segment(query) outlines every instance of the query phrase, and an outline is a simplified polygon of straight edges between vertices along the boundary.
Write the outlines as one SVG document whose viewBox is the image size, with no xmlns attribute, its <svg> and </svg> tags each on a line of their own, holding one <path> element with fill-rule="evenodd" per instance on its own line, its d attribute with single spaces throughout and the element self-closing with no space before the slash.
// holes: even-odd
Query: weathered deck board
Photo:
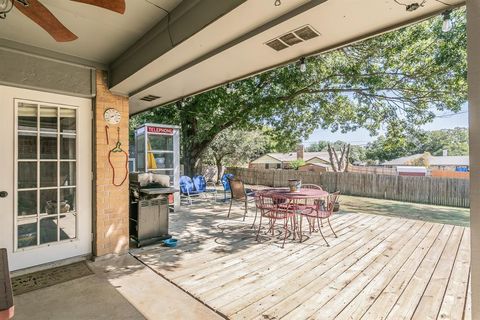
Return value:
<svg viewBox="0 0 480 320">
<path fill-rule="evenodd" d="M 471 303 L 469 295 L 470 259 L 469 239 L 470 233 L 468 228 L 382 216 L 362 214 L 338 214 L 331 220 L 338 237 L 334 237 L 327 225 L 322 228 L 331 246 L 326 246 L 318 233 L 314 233 L 303 242 L 289 239 L 282 250 L 277 232 L 275 237 L 262 234 L 260 243 L 255 240 L 255 231 L 249 228 L 254 219 L 250 215 L 245 222 L 241 222 L 242 210 L 235 210 L 232 219 L 226 219 L 226 206 L 206 207 L 193 206 L 172 216 L 171 231 L 181 242 L 177 248 L 150 247 L 135 251 L 135 255 L 154 270 L 219 312 L 232 319 L 435 319 L 439 316 L 443 319 L 468 319 Z"/>
</svg>

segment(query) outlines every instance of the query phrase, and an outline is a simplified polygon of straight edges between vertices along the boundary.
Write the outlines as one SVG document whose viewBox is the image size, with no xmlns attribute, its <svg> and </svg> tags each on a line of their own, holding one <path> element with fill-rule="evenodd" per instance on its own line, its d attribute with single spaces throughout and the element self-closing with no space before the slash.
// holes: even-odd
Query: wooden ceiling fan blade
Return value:
<svg viewBox="0 0 480 320">
<path fill-rule="evenodd" d="M 73 1 L 91 5 L 99 7 L 116 12 L 122 14 L 126 13 L 125 12 L 126 8 L 125 0 L 71 0 Z"/>
<path fill-rule="evenodd" d="M 28 0 L 29 5 L 27 7 L 16 1 L 14 1 L 14 4 L 17 9 L 41 27 L 48 33 L 58 42 L 66 42 L 76 40 L 78 37 L 62 24 L 50 11 L 37 0 Z"/>
</svg>

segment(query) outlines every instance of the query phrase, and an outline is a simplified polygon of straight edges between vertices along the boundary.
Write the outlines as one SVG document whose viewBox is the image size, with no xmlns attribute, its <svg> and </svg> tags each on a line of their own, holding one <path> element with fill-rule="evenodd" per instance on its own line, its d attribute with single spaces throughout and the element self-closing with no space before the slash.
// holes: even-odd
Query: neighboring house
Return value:
<svg viewBox="0 0 480 320">
<path fill-rule="evenodd" d="M 298 160 L 303 160 L 307 163 L 323 164 L 330 166 L 329 156 L 328 152 L 305 152 L 303 146 L 299 146 L 296 152 L 284 153 L 269 153 L 262 156 L 250 162 L 249 167 L 256 169 L 289 169 L 291 162 Z"/>
<path fill-rule="evenodd" d="M 428 160 L 429 162 L 429 169 L 434 170 L 461 171 L 469 171 L 469 156 L 430 156 Z M 422 154 L 416 154 L 409 156 L 403 157 L 389 161 L 383 163 L 382 166 L 388 167 L 409 166 L 412 161 L 419 158 L 423 156 Z"/>
<path fill-rule="evenodd" d="M 303 165 L 298 168 L 299 171 L 306 171 L 320 173 L 332 171 L 332 169 L 331 164 L 327 164 L 314 162 L 315 163 L 307 163 Z"/>
</svg>

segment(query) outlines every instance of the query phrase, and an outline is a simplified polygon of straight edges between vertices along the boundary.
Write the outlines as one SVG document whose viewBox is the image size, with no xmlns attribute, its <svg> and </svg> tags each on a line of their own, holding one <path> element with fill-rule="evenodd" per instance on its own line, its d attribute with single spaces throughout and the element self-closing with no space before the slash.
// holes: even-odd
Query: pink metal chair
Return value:
<svg viewBox="0 0 480 320">
<path fill-rule="evenodd" d="M 295 209 L 294 207 L 287 198 L 279 195 L 268 194 L 268 192 L 263 193 L 259 193 L 256 197 L 258 204 L 257 208 L 260 210 L 260 219 L 256 239 L 258 241 L 259 236 L 262 225 L 262 221 L 264 218 L 268 219 L 269 225 L 267 232 L 271 232 L 273 237 L 276 220 L 283 220 L 284 237 L 282 247 L 283 248 L 289 232 L 288 226 L 289 222 L 291 223 L 293 236 L 295 239 Z"/>
<path fill-rule="evenodd" d="M 324 189 L 320 186 L 315 184 L 302 184 L 301 188 L 309 189 L 313 189 L 322 190 Z"/>
<path fill-rule="evenodd" d="M 322 219 L 327 219 L 330 228 L 335 237 L 337 236 L 332 227 L 329 219 L 333 212 L 335 205 L 338 200 L 340 194 L 338 191 L 329 195 L 325 205 L 322 205 L 321 201 L 317 201 L 316 206 L 307 206 L 300 211 L 300 227 L 299 225 L 300 233 L 300 243 L 302 240 L 302 231 L 303 217 L 305 216 L 309 224 L 309 231 L 310 233 L 314 230 L 315 226 L 315 221 L 318 221 L 319 231 L 327 246 L 330 246 L 328 242 L 322 232 L 321 227 L 323 226 L 321 222 Z"/>
</svg>

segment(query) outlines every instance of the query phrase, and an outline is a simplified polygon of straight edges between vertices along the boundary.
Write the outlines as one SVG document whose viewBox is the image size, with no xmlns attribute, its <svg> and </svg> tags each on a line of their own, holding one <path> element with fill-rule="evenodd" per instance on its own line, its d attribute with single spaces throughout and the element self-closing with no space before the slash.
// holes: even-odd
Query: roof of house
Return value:
<svg viewBox="0 0 480 320">
<path fill-rule="evenodd" d="M 252 161 L 253 162 L 259 163 L 258 160 L 259 160 L 263 157 L 268 156 L 282 162 L 289 162 L 297 160 L 297 153 L 295 152 L 292 152 L 288 153 L 268 153 Z M 304 155 L 303 160 L 306 161 L 316 157 L 328 161 L 326 162 L 330 162 L 328 152 L 304 152 Z"/>
<path fill-rule="evenodd" d="M 300 166 L 300 167 L 309 166 L 316 166 L 326 168 L 330 168 L 331 166 L 331 164 L 320 163 L 316 162 L 318 163 L 305 163 L 305 164 Z"/>
<path fill-rule="evenodd" d="M 469 166 L 469 156 L 429 156 L 429 165 L 444 166 L 452 165 L 459 166 Z M 404 165 L 408 165 L 409 162 L 422 156 L 422 154 L 417 154 L 413 155 L 399 158 L 389 161 L 383 163 L 382 165 L 393 166 Z"/>
</svg>

